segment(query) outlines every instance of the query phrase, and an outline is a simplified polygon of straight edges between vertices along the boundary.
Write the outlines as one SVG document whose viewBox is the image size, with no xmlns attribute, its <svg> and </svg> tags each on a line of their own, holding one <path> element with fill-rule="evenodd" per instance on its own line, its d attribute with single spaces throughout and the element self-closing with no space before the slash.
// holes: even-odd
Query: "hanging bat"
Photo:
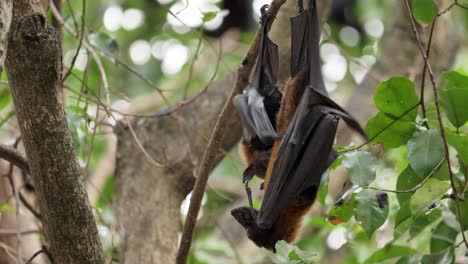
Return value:
<svg viewBox="0 0 468 264">
<path fill-rule="evenodd" d="M 236 208 L 230 212 L 242 226 L 246 229 L 248 237 L 258 246 L 273 250 L 277 241 L 282 240 L 290 243 L 296 238 L 303 217 L 312 205 L 315 200 L 322 175 L 337 157 L 337 152 L 332 148 L 339 119 L 343 119 L 349 126 L 365 137 L 365 133 L 358 123 L 344 110 L 328 97 L 320 71 L 319 48 L 319 32 L 316 5 L 315 0 L 310 0 L 308 10 L 303 9 L 303 1 L 299 0 L 297 6 L 298 14 L 291 19 L 292 32 L 291 59 L 291 74 L 294 78 L 286 89 L 292 89 L 291 94 L 302 93 L 300 101 L 291 120 L 286 120 L 290 115 L 282 113 L 285 108 L 280 108 L 278 123 L 288 123 L 287 128 L 283 136 L 275 142 L 269 162 L 265 179 L 266 190 L 259 212 L 251 206 Z M 288 99 L 286 90 L 283 102 Z"/>
<path fill-rule="evenodd" d="M 243 182 L 245 185 L 250 204 L 251 200 L 250 188 L 248 186 L 248 182 L 256 175 L 261 178 L 264 178 L 272 148 L 275 140 L 278 136 L 276 132 L 276 115 L 279 109 L 282 96 L 277 87 L 278 71 L 278 48 L 276 44 L 272 42 L 268 36 L 268 20 L 272 18 L 266 14 L 267 4 L 261 8 L 262 15 L 261 19 L 262 33 L 259 56 L 256 67 L 253 79 L 248 89 L 244 94 L 238 95 L 234 98 L 233 103 L 240 113 L 243 127 L 243 140 L 241 144 L 241 150 L 248 166 L 243 175 Z"/>
</svg>

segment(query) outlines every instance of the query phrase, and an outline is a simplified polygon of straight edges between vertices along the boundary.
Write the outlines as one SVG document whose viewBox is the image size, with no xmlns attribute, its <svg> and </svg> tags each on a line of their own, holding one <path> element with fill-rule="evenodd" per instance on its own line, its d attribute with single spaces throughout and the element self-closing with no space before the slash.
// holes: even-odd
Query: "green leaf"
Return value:
<svg viewBox="0 0 468 264">
<path fill-rule="evenodd" d="M 119 48 L 117 43 L 116 40 L 107 34 L 102 32 L 98 32 L 96 33 L 90 34 L 89 33 L 88 38 L 91 44 L 99 49 L 104 56 L 107 57 L 106 55 L 110 54 L 114 55 L 118 55 L 119 51 Z"/>
<path fill-rule="evenodd" d="M 426 227 L 433 223 L 442 217 L 442 211 L 439 207 L 429 212 L 423 212 L 415 217 L 415 219 L 410 228 L 410 238 L 413 238 L 423 231 Z"/>
<path fill-rule="evenodd" d="M 396 186 L 396 190 L 401 191 L 406 191 L 410 190 L 422 182 L 425 177 L 419 175 L 413 170 L 411 166 L 408 166 L 398 177 Z M 407 201 L 409 201 L 411 197 L 411 193 L 397 193 L 397 198 L 400 205 L 401 206 Z"/>
<path fill-rule="evenodd" d="M 348 221 L 353 216 L 354 212 L 355 204 L 356 206 L 355 194 L 353 193 L 349 199 L 340 199 L 330 211 L 327 216 L 327 220 L 334 225 L 337 225 Z"/>
<path fill-rule="evenodd" d="M 9 204 L 5 203 L 1 204 L 0 205 L 0 212 L 4 212 L 13 211 L 15 210 L 15 208 L 10 206 Z"/>
<path fill-rule="evenodd" d="M 464 194 L 464 201 L 459 201 L 460 211 L 461 218 L 463 222 L 464 230 L 468 230 L 468 191 L 465 191 Z M 457 215 L 457 213 L 456 202 L 452 200 L 449 201 L 449 206 L 450 210 L 455 214 L 453 215 Z"/>
<path fill-rule="evenodd" d="M 433 129 L 415 133 L 412 138 L 408 141 L 407 148 L 407 153 L 409 160 L 411 166 L 418 175 L 423 176 L 427 176 L 437 165 L 444 157 L 444 148 L 442 139 L 439 132 L 439 131 Z"/>
<path fill-rule="evenodd" d="M 410 201 L 410 205 L 412 213 L 415 214 L 427 209 L 431 205 L 435 202 L 439 200 L 444 194 L 446 194 L 450 187 L 450 183 L 444 182 L 431 178 L 419 189 L 415 192 Z"/>
<path fill-rule="evenodd" d="M 290 260 L 289 257 L 289 253 L 290 253 L 292 249 L 291 248 L 292 246 L 282 240 L 280 240 L 275 244 L 276 253 L 271 253 L 273 252 L 268 251 L 268 255 L 274 264 L 299 264 L 300 262 L 301 261 L 295 260 Z"/>
<path fill-rule="evenodd" d="M 388 244 L 386 246 L 378 250 L 372 254 L 369 258 L 365 260 L 365 264 L 370 263 L 368 264 L 381 262 L 395 257 L 401 257 L 410 255 L 415 253 L 416 251 L 413 249 L 408 247 L 396 245 Z"/>
<path fill-rule="evenodd" d="M 440 92 L 440 102 L 442 106 L 445 110 L 448 118 L 453 125 L 458 128 L 464 125 L 468 120 L 468 107 L 466 107 L 466 98 L 468 98 L 468 76 L 466 76 L 454 71 L 450 71 L 443 74 L 444 84 Z"/>
<path fill-rule="evenodd" d="M 385 149 L 389 149 L 398 147 L 407 143 L 412 136 L 416 130 L 416 126 L 414 122 L 406 121 L 396 121 L 392 119 L 380 111 L 376 116 L 370 119 L 367 124 L 365 129 L 367 134 L 369 138 L 374 138 L 371 143 L 381 143 Z"/>
<path fill-rule="evenodd" d="M 422 257 L 415 255 L 411 255 L 413 256 L 408 256 L 400 258 L 395 264 L 420 264 L 421 258 Z"/>
<path fill-rule="evenodd" d="M 432 233 L 432 239 L 431 237 L 430 247 L 431 253 L 438 253 L 443 251 L 455 244 L 458 232 L 451 227 L 444 221 L 442 221 L 435 229 Z"/>
<path fill-rule="evenodd" d="M 422 261 L 421 259 L 421 264 L 425 264 L 442 263 L 447 264 L 454 263 L 455 258 L 454 253 L 454 249 L 455 248 L 451 247 L 441 252 L 436 254 L 428 255 L 423 256 Z"/>
<path fill-rule="evenodd" d="M 369 238 L 372 237 L 373 233 L 384 223 L 388 215 L 389 210 L 388 203 L 388 199 L 386 204 L 378 201 L 377 192 L 372 190 L 365 189 L 360 192 L 356 194 L 356 205 L 354 210 L 354 214 L 356 221 L 360 223 L 361 227 L 365 230 Z"/>
<path fill-rule="evenodd" d="M 368 186 L 371 182 L 375 180 L 376 175 L 376 171 L 375 167 L 376 161 L 375 157 L 369 152 L 361 151 L 357 151 L 351 153 L 345 154 L 343 160 L 343 164 L 348 170 L 349 176 L 352 183 L 357 185 L 364 186 Z"/>
<path fill-rule="evenodd" d="M 437 5 L 435 4 L 433 0 L 412 0 L 412 8 L 413 14 L 415 18 L 419 23 L 424 24 L 430 24 L 437 15 L 438 11 Z"/>
<path fill-rule="evenodd" d="M 217 16 L 218 12 L 210 11 L 208 12 L 203 12 L 202 14 L 202 18 L 203 22 L 208 22 L 212 20 Z"/>
<path fill-rule="evenodd" d="M 328 173 L 325 173 L 321 180 L 321 181 L 318 192 L 317 193 L 317 200 L 323 205 L 325 205 L 326 200 L 328 192 L 328 184 L 329 182 Z"/>
<path fill-rule="evenodd" d="M 459 159 L 460 159 L 464 162 L 462 163 L 468 164 L 468 136 L 460 135 L 456 135 L 455 133 L 451 132 L 447 132 L 447 139 L 449 144 L 457 150 Z"/>
<path fill-rule="evenodd" d="M 417 106 L 419 99 L 416 93 L 414 83 L 404 77 L 393 77 L 383 82 L 377 87 L 374 99 L 376 107 L 382 112 L 391 118 L 396 119 L 398 118 L 410 109 L 414 109 L 401 118 L 401 120 L 410 121 L 414 121 L 417 115 Z"/>
<path fill-rule="evenodd" d="M 409 200 L 402 203 L 400 203 L 400 208 L 396 215 L 395 220 L 395 228 L 397 228 L 400 224 L 404 222 L 408 219 L 412 217 L 411 211 L 410 208 L 410 204 Z"/>
<path fill-rule="evenodd" d="M 6 88 L 0 88 L 0 111 L 2 110 L 11 103 L 10 89 Z"/>
<path fill-rule="evenodd" d="M 289 244 L 282 240 L 280 240 L 275 244 L 276 254 L 268 251 L 268 255 L 275 264 L 306 264 L 313 263 L 312 259 L 318 255 L 313 252 L 307 252 L 303 251 L 297 247 Z"/>
</svg>

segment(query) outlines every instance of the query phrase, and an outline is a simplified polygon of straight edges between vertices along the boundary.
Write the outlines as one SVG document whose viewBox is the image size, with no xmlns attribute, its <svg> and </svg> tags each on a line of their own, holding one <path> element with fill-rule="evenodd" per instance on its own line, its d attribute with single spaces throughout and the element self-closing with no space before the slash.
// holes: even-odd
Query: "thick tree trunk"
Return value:
<svg viewBox="0 0 468 264">
<path fill-rule="evenodd" d="M 31 172 L 34 182 L 41 211 L 48 250 L 52 256 L 54 263 L 104 263 L 104 258 L 96 226 L 85 188 L 84 180 L 73 148 L 72 141 L 62 101 L 61 80 L 61 47 L 56 30 L 47 25 L 39 1 L 15 0 L 14 5 L 12 29 L 10 35 L 6 66 L 17 116 Z"/>
<path fill-rule="evenodd" d="M 178 244 L 178 233 L 180 225 L 180 206 L 182 201 L 191 190 L 195 180 L 193 172 L 202 156 L 219 113 L 235 80 L 235 75 L 231 74 L 221 82 L 214 83 L 206 93 L 201 96 L 194 102 L 180 110 L 172 117 L 134 119 L 130 124 L 120 123 L 117 129 L 118 145 L 116 172 L 117 199 L 115 208 L 119 225 L 122 229 L 122 263 L 174 263 Z M 222 149 L 229 149 L 235 145 L 240 138 L 241 132 L 237 115 L 230 120 L 222 145 Z M 164 167 L 159 168 L 143 153 L 132 134 L 132 128 L 150 158 L 163 163 Z M 219 161 L 224 156 L 220 150 L 216 160 Z"/>
</svg>

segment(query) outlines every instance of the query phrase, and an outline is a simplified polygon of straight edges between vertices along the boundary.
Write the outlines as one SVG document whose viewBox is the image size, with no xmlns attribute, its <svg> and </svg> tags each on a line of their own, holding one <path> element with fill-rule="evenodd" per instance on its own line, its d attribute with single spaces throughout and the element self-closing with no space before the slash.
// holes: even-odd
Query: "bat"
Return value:
<svg viewBox="0 0 468 264">
<path fill-rule="evenodd" d="M 262 17 L 261 15 L 262 34 L 259 55 L 256 66 L 253 79 L 247 90 L 242 94 L 235 96 L 233 102 L 240 114 L 243 127 L 243 139 L 241 145 L 241 150 L 248 166 L 243 175 L 243 179 L 250 204 L 252 204 L 250 190 L 247 183 L 256 175 L 261 178 L 264 178 L 272 148 L 275 140 L 278 136 L 276 132 L 276 115 L 279 110 L 282 96 L 277 87 L 278 71 L 279 64 L 278 60 L 278 48 L 276 44 L 272 42 L 268 36 L 268 20 L 272 18 L 266 14 L 267 4 L 261 8 Z"/>
<path fill-rule="evenodd" d="M 366 137 L 364 130 L 347 112 L 329 98 L 323 82 L 320 69 L 319 48 L 319 33 L 316 4 L 315 0 L 309 1 L 308 9 L 304 10 L 302 0 L 297 0 L 297 15 L 291 19 L 291 75 L 293 79 L 286 88 L 292 92 L 286 91 L 282 104 L 288 100 L 287 94 L 300 94 L 300 100 L 297 105 L 289 107 L 295 110 L 293 116 L 289 112 L 283 115 L 283 111 L 290 111 L 286 108 L 280 108 L 278 115 L 278 124 L 287 124 L 287 128 L 283 135 L 275 141 L 264 181 L 266 189 L 260 210 L 256 210 L 252 206 L 233 209 L 230 214 L 246 229 L 248 237 L 258 246 L 273 250 L 277 241 L 282 240 L 289 242 L 294 241 L 300 228 L 302 218 L 314 203 L 322 175 L 336 158 L 338 153 L 333 149 L 333 144 L 339 119 L 343 119 L 348 125 L 364 137 Z"/>
</svg>

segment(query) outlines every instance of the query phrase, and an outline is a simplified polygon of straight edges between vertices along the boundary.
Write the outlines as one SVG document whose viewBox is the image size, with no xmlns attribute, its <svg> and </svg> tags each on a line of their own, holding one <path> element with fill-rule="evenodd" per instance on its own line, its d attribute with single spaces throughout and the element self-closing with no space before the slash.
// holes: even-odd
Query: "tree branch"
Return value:
<svg viewBox="0 0 468 264">
<path fill-rule="evenodd" d="M 62 101 L 61 75 L 62 71 L 62 52 L 58 33 L 54 28 L 46 24 L 46 19 L 38 1 L 15 0 L 13 14 L 12 30 L 9 40 L 9 47 L 6 62 L 6 68 L 23 141 L 28 159 L 30 171 L 33 178 L 43 221 L 45 237 L 48 245 L 48 250 L 56 263 L 104 263 L 104 257 L 97 229 L 87 195 L 83 178 L 74 149 Z"/>
</svg>

